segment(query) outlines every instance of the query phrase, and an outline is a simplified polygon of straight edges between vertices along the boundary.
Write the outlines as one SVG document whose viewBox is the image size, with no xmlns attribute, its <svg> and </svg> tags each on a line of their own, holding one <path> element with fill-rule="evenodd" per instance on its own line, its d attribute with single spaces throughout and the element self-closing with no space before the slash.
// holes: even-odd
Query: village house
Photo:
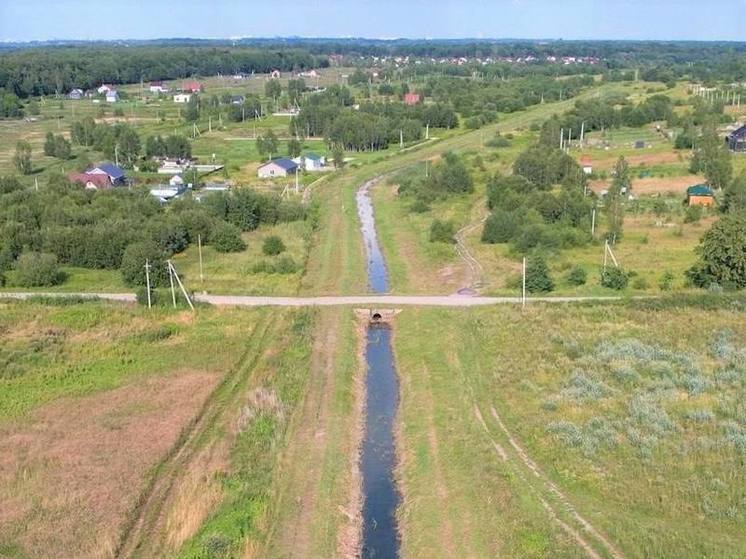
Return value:
<svg viewBox="0 0 746 559">
<path fill-rule="evenodd" d="M 202 84 L 196 81 L 187 81 L 182 84 L 182 92 L 198 93 L 202 92 L 203 88 Z"/>
<path fill-rule="evenodd" d="M 742 125 L 731 132 L 726 136 L 726 142 L 730 150 L 738 152 L 742 152 L 746 151 L 746 125 Z"/>
<path fill-rule="evenodd" d="M 270 77 L 274 79 L 278 79 L 281 78 L 281 72 L 277 69 L 271 70 Z"/>
<path fill-rule="evenodd" d="M 118 92 L 115 90 L 111 90 L 106 93 L 106 102 L 109 103 L 114 103 L 119 101 L 120 100 Z"/>
<path fill-rule="evenodd" d="M 715 201 L 714 193 L 706 184 L 698 184 L 688 188 L 686 192 L 687 198 L 686 203 L 690 206 L 705 206 L 705 207 L 714 205 Z"/>
<path fill-rule="evenodd" d="M 85 174 L 94 175 L 104 175 L 108 177 L 112 185 L 123 185 L 126 181 L 126 176 L 123 170 L 119 167 L 109 162 L 104 162 L 86 171 Z"/>
<path fill-rule="evenodd" d="M 97 88 L 97 92 L 100 94 L 104 94 L 114 89 L 113 88 L 113 87 L 107 84 L 103 84 Z"/>
<path fill-rule="evenodd" d="M 173 99 L 174 103 L 187 103 L 191 100 L 192 94 L 188 93 L 178 93 L 173 96 Z"/>
<path fill-rule="evenodd" d="M 150 83 L 149 90 L 150 92 L 158 94 L 162 93 L 166 93 L 170 90 L 165 86 L 162 81 L 154 81 Z"/>
<path fill-rule="evenodd" d="M 72 100 L 79 100 L 83 98 L 84 94 L 83 90 L 76 88 L 70 91 L 68 95 L 68 98 Z"/>
<path fill-rule="evenodd" d="M 68 173 L 68 178 L 71 182 L 82 185 L 85 189 L 90 190 L 109 189 L 113 186 L 108 176 L 102 174 L 80 173 Z"/>
<path fill-rule="evenodd" d="M 304 170 L 313 172 L 323 170 L 325 167 L 325 157 L 318 155 L 314 153 L 308 153 L 300 158 L 299 162 Z"/>
<path fill-rule="evenodd" d="M 406 93 L 404 96 L 404 102 L 406 105 L 413 106 L 419 103 L 420 103 L 421 99 L 419 94 L 415 93 Z"/>
<path fill-rule="evenodd" d="M 579 163 L 583 171 L 587 175 L 593 174 L 592 160 L 590 155 L 582 155 L 580 158 Z"/>
<path fill-rule="evenodd" d="M 298 165 L 290 159 L 286 158 L 277 158 L 259 167 L 257 173 L 259 178 L 267 178 L 284 177 L 295 172 L 298 168 Z"/>
</svg>

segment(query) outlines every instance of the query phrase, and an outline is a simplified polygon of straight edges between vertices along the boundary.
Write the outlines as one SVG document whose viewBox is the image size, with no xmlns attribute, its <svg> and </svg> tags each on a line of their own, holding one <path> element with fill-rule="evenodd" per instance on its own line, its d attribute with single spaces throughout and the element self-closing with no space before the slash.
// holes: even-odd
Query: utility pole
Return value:
<svg viewBox="0 0 746 559">
<path fill-rule="evenodd" d="M 525 307 L 526 301 L 526 257 L 523 257 L 522 270 L 522 307 L 526 308 Z"/>
<path fill-rule="evenodd" d="M 35 177 L 35 189 L 38 193 L 39 187 L 38 182 L 38 178 Z"/>
<path fill-rule="evenodd" d="M 426 140 L 429 140 L 429 123 L 427 123 L 426 126 Z"/>
<path fill-rule="evenodd" d="M 560 149 L 563 149 L 564 145 L 564 130 L 565 129 L 561 128 L 560 133 Z"/>
<path fill-rule="evenodd" d="M 299 169 L 296 165 L 295 172 L 295 193 L 298 194 L 299 190 Z"/>
<path fill-rule="evenodd" d="M 596 214 L 596 210 L 595 206 L 592 210 L 592 215 L 591 234 L 593 238 L 595 235 L 595 228 Z"/>
<path fill-rule="evenodd" d="M 167 261 L 167 269 L 169 273 L 170 288 L 171 290 L 173 307 L 176 308 L 176 296 L 174 287 L 173 274 L 171 265 L 170 261 Z"/>
<path fill-rule="evenodd" d="M 148 303 L 148 307 L 150 310 L 152 306 L 150 276 L 149 272 L 150 266 L 148 260 L 146 259 L 145 267 L 146 279 L 147 299 Z"/>
<path fill-rule="evenodd" d="M 400 129 L 400 147 L 403 147 L 403 131 L 404 130 Z"/>
<path fill-rule="evenodd" d="M 170 271 L 177 281 L 180 289 L 191 309 L 193 311 L 195 310 L 191 300 L 182 283 L 175 269 L 170 260 L 168 260 L 167 262 Z M 175 293 L 174 295 L 174 306 L 175 304 Z M 172 282 L 172 289 L 173 287 L 173 279 Z"/>
<path fill-rule="evenodd" d="M 201 238 L 201 234 L 198 234 L 198 250 L 199 260 L 200 278 L 200 282 L 204 282 L 203 266 L 202 247 Z"/>
</svg>

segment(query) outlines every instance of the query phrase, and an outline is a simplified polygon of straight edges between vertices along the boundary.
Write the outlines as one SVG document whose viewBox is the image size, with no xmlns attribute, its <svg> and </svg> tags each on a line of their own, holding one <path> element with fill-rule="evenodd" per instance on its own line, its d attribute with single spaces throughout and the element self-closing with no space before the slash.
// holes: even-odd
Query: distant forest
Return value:
<svg viewBox="0 0 746 559">
<path fill-rule="evenodd" d="M 178 39 L 150 41 L 5 44 L 0 47 L 0 90 L 23 97 L 67 91 L 73 87 L 90 88 L 104 82 L 131 83 L 143 80 L 177 79 L 195 75 L 266 72 L 276 68 L 283 71 L 329 66 L 329 54 L 349 56 L 348 63 L 365 64 L 359 57 L 385 56 L 495 58 L 535 57 L 536 61 L 529 64 L 513 64 L 502 61 L 492 69 L 479 65 L 478 69 L 487 76 L 502 78 L 538 73 L 555 74 L 603 73 L 619 79 L 629 79 L 631 70 L 639 70 L 641 80 L 668 82 L 686 76 L 699 81 L 746 82 L 746 42 L 693 42 L 477 40 L 409 40 L 270 38 L 266 39 L 218 40 Z M 595 57 L 599 60 L 598 64 L 567 66 L 545 63 L 547 56 Z M 471 71 L 478 66 L 466 65 L 461 72 Z"/>
<path fill-rule="evenodd" d="M 23 98 L 31 96 L 66 92 L 73 88 L 89 89 L 104 83 L 116 84 L 155 80 L 178 79 L 191 76 L 258 72 L 265 73 L 275 69 L 287 71 L 328 65 L 328 57 L 310 54 L 307 50 L 293 49 L 275 49 L 184 46 L 118 46 L 98 44 L 94 46 L 62 46 L 0 51 L 0 88 Z"/>
</svg>

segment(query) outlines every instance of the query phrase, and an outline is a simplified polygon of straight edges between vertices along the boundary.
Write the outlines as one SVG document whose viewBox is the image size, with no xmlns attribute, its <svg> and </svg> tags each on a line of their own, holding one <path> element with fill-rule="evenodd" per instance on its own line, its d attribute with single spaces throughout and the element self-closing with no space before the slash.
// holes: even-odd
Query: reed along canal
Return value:
<svg viewBox="0 0 746 559">
<path fill-rule="evenodd" d="M 372 559 L 397 558 L 399 553 L 399 535 L 396 523 L 396 512 L 400 499 L 394 476 L 396 461 L 396 451 L 394 431 L 399 399 L 399 387 L 397 374 L 394 365 L 390 327 L 386 324 L 372 320 L 367 329 L 365 354 L 367 366 L 366 387 L 365 429 L 360 466 L 362 475 L 363 495 L 363 530 L 362 557 Z M 377 238 L 372 203 L 368 191 L 375 181 L 368 181 L 357 191 L 357 205 L 367 257 L 368 282 L 372 293 L 385 294 L 389 288 L 388 272 Z"/>
</svg>

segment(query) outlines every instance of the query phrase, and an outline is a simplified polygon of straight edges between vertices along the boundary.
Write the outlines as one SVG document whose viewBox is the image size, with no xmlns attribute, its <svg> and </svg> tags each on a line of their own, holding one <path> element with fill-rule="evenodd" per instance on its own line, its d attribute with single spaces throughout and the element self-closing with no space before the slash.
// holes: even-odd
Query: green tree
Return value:
<svg viewBox="0 0 746 559">
<path fill-rule="evenodd" d="M 622 155 L 614 166 L 612 183 L 608 191 L 604 202 L 606 212 L 608 229 L 607 234 L 607 238 L 615 242 L 621 239 L 623 231 L 624 210 L 623 199 L 624 194 L 629 192 L 631 183 L 628 164 Z"/>
<path fill-rule="evenodd" d="M 289 156 L 292 158 L 297 157 L 301 154 L 302 148 L 300 141 L 292 137 L 288 142 L 287 147 Z"/>
<path fill-rule="evenodd" d="M 534 256 L 527 259 L 526 268 L 526 290 L 530 293 L 536 293 L 549 292 L 553 290 L 555 286 L 553 279 L 552 279 L 546 262 L 542 256 Z"/>
<path fill-rule="evenodd" d="M 273 154 L 276 154 L 278 149 L 278 141 L 273 131 L 269 130 L 263 135 L 258 137 L 256 143 L 257 150 L 262 158 L 263 159 L 266 157 L 271 160 Z"/>
<path fill-rule="evenodd" d="M 117 158 L 130 166 L 140 157 L 141 144 L 140 139 L 136 131 L 128 125 L 120 125 L 115 141 Z"/>
<path fill-rule="evenodd" d="M 600 284 L 604 287 L 618 290 L 622 290 L 627 287 L 629 280 L 629 274 L 625 273 L 622 269 L 614 266 L 607 266 L 601 273 Z"/>
<path fill-rule="evenodd" d="M 183 118 L 188 122 L 195 122 L 199 119 L 200 115 L 200 107 L 199 100 L 197 95 L 192 95 L 189 101 L 186 105 L 183 111 Z"/>
<path fill-rule="evenodd" d="M 332 155 L 333 162 L 336 169 L 341 169 L 345 166 L 345 162 L 344 149 L 338 147 L 333 150 Z"/>
<path fill-rule="evenodd" d="M 26 175 L 31 174 L 33 169 L 32 160 L 32 149 L 30 144 L 25 141 L 19 141 L 16 145 L 15 153 L 13 159 L 14 166 L 21 174 Z"/>
<path fill-rule="evenodd" d="M 28 113 L 33 116 L 38 116 L 40 113 L 40 109 L 38 101 L 35 100 L 37 99 L 31 99 L 33 100 L 29 101 L 28 108 Z"/>
<path fill-rule="evenodd" d="M 145 265 L 147 260 L 149 267 L 151 287 L 163 286 L 168 285 L 168 273 L 166 269 L 167 254 L 153 241 L 148 240 L 130 244 L 125 250 L 121 262 L 120 269 L 124 282 L 131 286 L 146 286 L 146 276 Z"/>
<path fill-rule="evenodd" d="M 726 188 L 731 180 L 733 172 L 731 154 L 726 145 L 721 140 L 714 125 L 708 124 L 703 127 L 703 132 L 696 144 L 696 148 L 691 161 L 690 170 L 694 173 L 702 173 L 711 187 L 718 189 Z"/>
<path fill-rule="evenodd" d="M 291 102 L 296 104 L 300 103 L 302 95 L 306 88 L 305 81 L 301 78 L 297 79 L 289 79 L 287 87 L 288 97 L 290 98 Z"/>
<path fill-rule="evenodd" d="M 725 190 L 722 200 L 721 208 L 723 212 L 729 213 L 734 212 L 738 212 L 746 209 L 746 174 L 741 174 L 733 180 Z"/>
<path fill-rule="evenodd" d="M 246 249 L 246 244 L 241 237 L 241 232 L 239 228 L 227 222 L 219 221 L 213 228 L 210 235 L 210 243 L 217 252 L 224 253 L 240 252 Z"/>
<path fill-rule="evenodd" d="M 265 95 L 275 101 L 281 96 L 282 92 L 282 87 L 281 82 L 277 79 L 269 79 L 265 84 Z"/>
<path fill-rule="evenodd" d="M 746 287 L 746 211 L 725 214 L 704 234 L 697 249 L 699 256 L 699 263 L 687 272 L 688 277 L 699 287 L 706 287 L 714 281 L 723 286 L 730 286 L 740 289 Z"/>
<path fill-rule="evenodd" d="M 15 283 L 22 287 L 29 287 L 52 286 L 59 283 L 64 279 L 58 267 L 58 261 L 56 255 L 33 252 L 21 254 L 16 264 Z"/>
</svg>

